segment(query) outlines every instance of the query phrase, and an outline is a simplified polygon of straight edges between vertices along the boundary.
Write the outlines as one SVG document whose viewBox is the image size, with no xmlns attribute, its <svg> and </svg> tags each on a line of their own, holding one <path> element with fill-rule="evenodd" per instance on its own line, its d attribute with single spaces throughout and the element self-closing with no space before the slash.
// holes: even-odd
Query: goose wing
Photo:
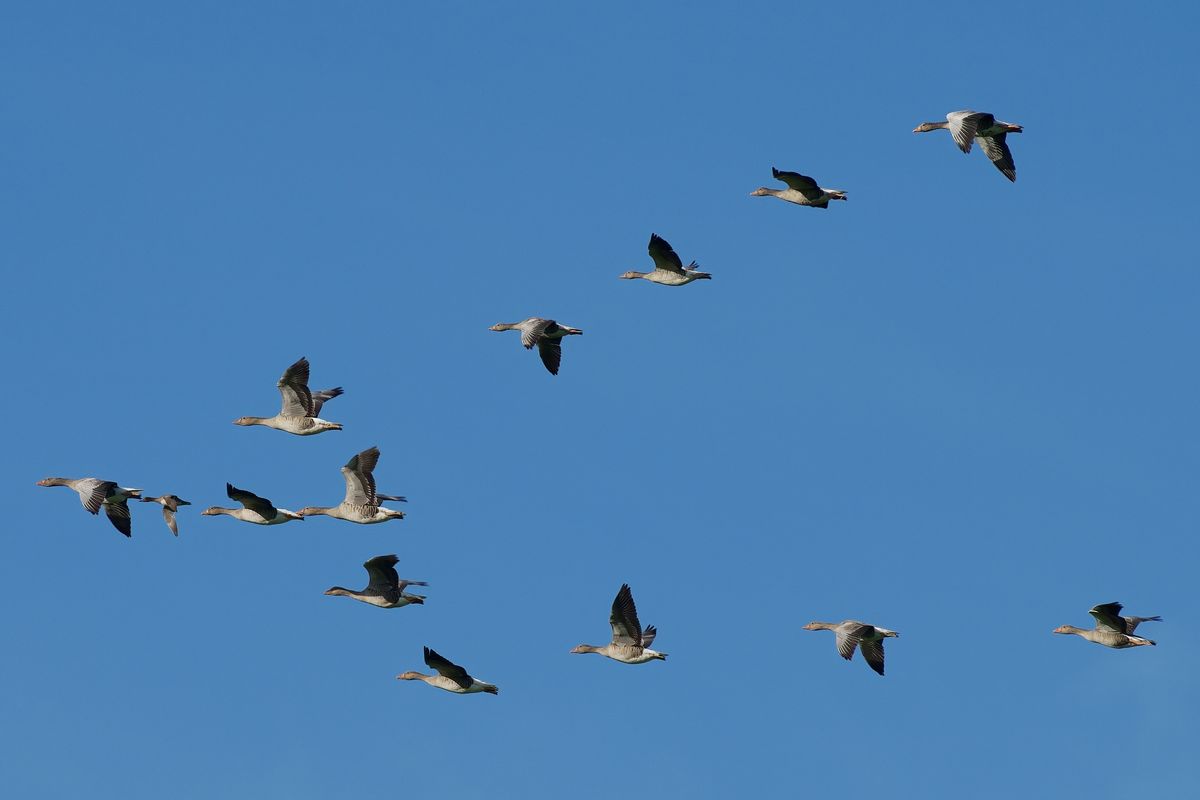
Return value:
<svg viewBox="0 0 1200 800">
<path fill-rule="evenodd" d="M 865 639 L 860 642 L 860 649 L 864 658 L 872 670 L 881 676 L 884 675 L 884 652 L 882 639 Z"/>
<path fill-rule="evenodd" d="M 239 503 L 245 508 L 258 514 L 265 519 L 269 520 L 277 517 L 277 510 L 269 500 L 258 496 L 248 491 L 237 488 L 227 482 L 227 496 Z"/>
<path fill-rule="evenodd" d="M 560 339 L 555 339 L 543 338 L 538 341 L 538 349 L 541 360 L 548 371 L 553 375 L 557 375 L 560 367 L 562 350 Z"/>
<path fill-rule="evenodd" d="M 319 417 L 324 402 L 341 395 L 345 392 L 342 387 L 335 387 L 330 389 L 325 389 L 311 394 L 312 402 L 311 416 Z"/>
<path fill-rule="evenodd" d="M 636 607 L 628 584 L 623 584 L 619 590 L 613 603 L 610 618 L 613 644 L 628 646 L 642 646 L 643 637 L 641 625 L 638 619 Z"/>
<path fill-rule="evenodd" d="M 80 497 L 83 506 L 90 514 L 97 514 L 104 501 L 118 486 L 115 482 L 90 478 L 77 481 L 74 487 Z"/>
<path fill-rule="evenodd" d="M 785 183 L 792 189 L 801 193 L 808 201 L 814 201 L 820 198 L 823 193 L 815 180 L 810 177 L 795 172 L 781 171 L 772 167 L 773 177 Z"/>
<path fill-rule="evenodd" d="M 124 499 L 123 500 L 104 503 L 105 512 L 109 520 L 118 531 L 127 537 L 131 537 L 131 518 L 127 503 Z"/>
<path fill-rule="evenodd" d="M 342 469 L 346 485 L 345 503 L 353 505 L 378 505 L 375 482 L 373 476 L 373 471 L 381 454 L 377 447 L 372 447 L 353 456 Z"/>
<path fill-rule="evenodd" d="M 844 659 L 849 660 L 853 657 L 855 650 L 862 641 L 863 637 L 870 632 L 870 626 L 861 623 L 848 622 L 840 624 L 835 630 L 836 638 L 836 645 L 839 653 Z"/>
<path fill-rule="evenodd" d="M 948 113 L 947 118 L 951 134 L 955 142 L 962 152 L 969 153 L 977 131 L 991 127 L 994 123 L 994 116 L 987 113 L 964 110 Z"/>
<path fill-rule="evenodd" d="M 547 333 L 551 333 L 557 330 L 557 323 L 553 320 L 537 318 L 529 318 L 518 325 L 521 332 L 521 343 L 527 349 L 534 347 Z"/>
<path fill-rule="evenodd" d="M 1088 612 L 1096 619 L 1097 629 L 1104 629 L 1123 634 L 1130 633 L 1125 619 L 1121 616 L 1122 604 L 1117 602 L 1096 605 Z"/>
<path fill-rule="evenodd" d="M 652 233 L 647 250 L 657 269 L 680 274 L 685 274 L 682 260 L 668 242 L 656 234 Z"/>
<path fill-rule="evenodd" d="M 281 416 L 313 416 L 313 398 L 308 386 L 310 367 L 309 363 L 305 357 L 301 357 L 284 372 L 277 385 L 282 396 Z"/>
<path fill-rule="evenodd" d="M 983 151 L 1001 173 L 1011 181 L 1015 183 L 1015 164 L 1009 147 L 1006 141 L 1007 133 L 1002 132 L 993 136 L 984 136 L 977 139 Z"/>
<path fill-rule="evenodd" d="M 650 648 L 652 645 L 657 633 L 656 626 L 650 625 L 643 631 L 641 639 L 641 646 L 644 648 Z"/>
<path fill-rule="evenodd" d="M 433 669 L 443 676 L 453 681 L 464 690 L 472 685 L 474 679 L 468 674 L 464 668 L 449 661 L 428 647 L 424 647 L 424 660 L 427 666 Z"/>
<path fill-rule="evenodd" d="M 398 557 L 393 554 L 373 557 L 363 564 L 369 575 L 368 589 L 387 590 L 396 590 L 400 581 L 398 574 L 394 566 L 398 561 Z"/>
<path fill-rule="evenodd" d="M 173 535 L 178 536 L 178 528 L 176 520 L 176 511 L 170 506 L 174 505 L 163 504 L 162 514 L 169 529 Z"/>
</svg>

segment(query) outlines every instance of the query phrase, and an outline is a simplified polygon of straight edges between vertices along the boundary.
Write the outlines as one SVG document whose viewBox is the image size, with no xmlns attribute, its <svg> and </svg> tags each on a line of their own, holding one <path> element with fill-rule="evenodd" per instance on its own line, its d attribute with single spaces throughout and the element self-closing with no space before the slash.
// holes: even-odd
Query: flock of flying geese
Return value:
<svg viewBox="0 0 1200 800">
<path fill-rule="evenodd" d="M 208 507 L 202 516 L 226 515 L 251 524 L 276 525 L 320 515 L 365 525 L 403 519 L 404 511 L 383 507 L 382 502 L 406 502 L 406 497 L 377 493 L 373 474 L 381 453 L 375 446 L 354 455 L 341 469 L 346 484 L 343 502 L 331 507 L 308 506 L 296 511 L 276 507 L 270 500 L 226 483 L 226 494 L 241 508 Z M 281 411 L 273 417 L 242 416 L 233 422 L 242 426 L 260 425 L 303 437 L 341 429 L 343 425 L 319 418 L 324 403 L 343 394 L 341 386 L 314 392 L 309 389 L 310 363 L 303 357 L 286 369 L 277 385 L 282 397 Z M 77 492 L 85 509 L 95 516 L 102 507 L 113 526 L 128 538 L 132 532 L 128 500 L 159 504 L 169 530 L 178 537 L 177 512 L 190 503 L 173 494 L 143 498 L 142 490 L 95 478 L 76 479 L 52 477 L 37 482 L 41 486 L 66 486 Z M 948 113 L 945 121 L 920 123 L 913 133 L 947 129 L 961 151 L 968 154 L 975 142 L 1006 179 L 1016 182 L 1015 165 L 1005 136 L 1023 131 L 1022 126 L 996 120 L 991 114 L 966 110 Z M 628 665 L 667 659 L 667 654 L 651 649 L 658 630 L 641 625 L 629 585 L 621 585 L 610 612 L 611 642 L 601 646 L 579 644 L 570 653 L 596 653 Z M 399 578 L 396 555 L 379 555 L 364 562 L 369 584 L 359 591 L 333 586 L 325 595 L 346 596 L 383 609 L 424 603 L 426 596 L 404 592 L 408 586 L 427 586 L 425 582 Z M 1118 649 L 1157 644 L 1134 633 L 1146 621 L 1161 621 L 1161 617 L 1121 616 L 1121 603 L 1098 604 L 1089 611 L 1097 622 L 1092 630 L 1063 625 L 1053 631 L 1057 634 L 1074 634 L 1096 644 Z M 804 630 L 833 630 L 838 654 L 849 661 L 858 649 L 871 670 L 884 675 L 884 639 L 898 637 L 898 632 L 852 619 L 838 623 L 810 622 Z M 665 286 L 680 286 L 713 277 L 693 261 L 686 266 L 667 240 L 652 233 L 647 250 L 655 268 L 650 272 L 627 271 L 621 279 L 641 279 Z M 536 348 L 549 373 L 557 375 L 562 357 L 561 339 L 584 331 L 534 316 L 517 323 L 496 323 L 491 331 L 519 330 L 524 348 Z M 437 675 L 408 671 L 395 677 L 402 680 L 418 680 L 453 693 L 499 693 L 495 685 L 477 679 L 430 648 L 424 647 L 424 661 Z M 786 184 L 787 189 L 757 188 L 751 196 L 773 196 L 793 204 L 826 209 L 832 200 L 847 200 L 846 191 L 821 187 L 811 177 L 772 168 L 772 177 Z"/>
</svg>

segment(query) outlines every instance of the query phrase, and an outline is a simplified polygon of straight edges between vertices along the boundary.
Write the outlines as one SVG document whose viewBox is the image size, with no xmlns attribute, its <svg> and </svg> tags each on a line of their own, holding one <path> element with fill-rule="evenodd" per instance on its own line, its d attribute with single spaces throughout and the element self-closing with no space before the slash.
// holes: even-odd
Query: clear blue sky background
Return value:
<svg viewBox="0 0 1200 800">
<path fill-rule="evenodd" d="M 1196 9 L 1190 5 L 1009 3 L 995 11 L 956 4 L 718 3 L 161 4 L 7 3 L 0 7 L 6 399 L 0 769 L 11 797 L 599 797 L 613 791 L 659 796 L 1180 797 L 1194 790 L 1197 731 L 1197 301 Z M 198 515 L 232 481 L 291 509 L 341 498 L 340 464 L 370 444 L 380 445 L 379 489 L 411 497 L 407 521 L 368 528 L 320 518 L 269 529 Z M 174 540 L 153 506 L 136 506 L 132 541 L 83 512 L 71 492 L 34 486 L 45 475 L 94 475 L 192 500 Z M 276 378 L 301 354 L 313 362 L 313 387 L 346 386 L 324 415 L 346 429 L 311 439 L 230 425 L 233 417 L 277 411 Z M 967 106 L 1026 126 L 1012 141 L 1019 179 L 1011 185 L 978 152 L 962 156 L 943 132 L 914 137 L 913 126 Z M 626 581 L 670 661 L 634 668 L 567 650 L 607 639 L 609 603 Z M 363 585 L 365 558 L 396 551 L 403 576 L 430 581 L 428 605 L 387 612 L 321 594 L 330 584 Z M 1091 605 L 1114 600 L 1167 621 L 1145 629 L 1160 646 L 1120 652 L 1050 633 L 1058 624 L 1088 625 Z M 801 631 L 807 621 L 858 618 L 896 629 L 885 679 L 836 656 L 832 635 Z M 492 323 L 535 315 L 578 326 L 556 379 Z M 392 677 L 420 664 L 425 643 L 502 687 L 500 696 L 454 696 Z M 716 277 L 678 290 L 616 280 L 625 269 L 645 269 L 651 230 Z M 776 165 L 849 191 L 850 200 L 823 212 L 749 196 Z"/>
</svg>

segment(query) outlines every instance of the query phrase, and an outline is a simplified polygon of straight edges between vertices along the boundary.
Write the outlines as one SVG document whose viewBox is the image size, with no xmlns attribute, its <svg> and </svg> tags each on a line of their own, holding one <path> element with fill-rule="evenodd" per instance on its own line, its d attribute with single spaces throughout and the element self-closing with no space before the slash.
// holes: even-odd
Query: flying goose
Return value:
<svg viewBox="0 0 1200 800">
<path fill-rule="evenodd" d="M 751 196 L 773 196 L 785 201 L 800 205 L 827 209 L 830 200 L 847 200 L 846 191 L 820 187 L 813 178 L 794 172 L 780 171 L 772 166 L 772 174 L 774 178 L 787 184 L 788 188 L 783 190 L 764 187 L 752 191 Z"/>
<path fill-rule="evenodd" d="M 285 509 L 277 508 L 268 500 L 245 490 L 239 489 L 227 482 L 227 496 L 241 504 L 244 508 L 230 509 L 213 506 L 204 510 L 201 515 L 228 515 L 242 521 L 262 525 L 271 525 L 282 524 L 292 520 L 304 520 L 303 515 Z"/>
<path fill-rule="evenodd" d="M 413 671 L 407 671 L 395 677 L 400 680 L 421 680 L 430 685 L 451 692 L 460 694 L 481 693 L 498 694 L 498 689 L 495 685 L 478 680 L 469 675 L 464 668 L 449 661 L 428 647 L 424 647 L 424 658 L 425 664 L 436 671 L 438 675 L 427 675 Z"/>
<path fill-rule="evenodd" d="M 1139 624 L 1146 621 L 1161 621 L 1161 617 L 1124 617 L 1120 615 L 1122 604 L 1114 602 L 1095 606 L 1089 612 L 1096 620 L 1096 627 L 1092 629 L 1082 629 L 1069 625 L 1063 625 L 1052 631 L 1057 634 L 1071 634 L 1078 635 L 1091 642 L 1117 649 L 1149 645 L 1156 645 L 1156 641 L 1132 635 Z"/>
<path fill-rule="evenodd" d="M 139 498 L 143 490 L 118 486 L 115 482 L 91 478 L 74 479 L 58 477 L 48 477 L 37 482 L 38 486 L 66 486 L 77 492 L 85 510 L 94 515 L 103 507 L 108 518 L 115 528 L 127 537 L 131 537 L 131 518 L 127 503 L 130 498 Z"/>
<path fill-rule="evenodd" d="M 890 637 L 898 637 L 899 633 L 887 629 L 853 620 L 847 620 L 840 623 L 812 622 L 804 626 L 804 630 L 830 630 L 835 632 L 838 652 L 845 660 L 851 660 L 857 646 L 861 651 L 864 659 L 872 669 L 882 677 L 884 673 L 884 658 L 883 639 Z"/>
<path fill-rule="evenodd" d="M 344 393 L 341 386 L 312 393 L 308 387 L 310 368 L 308 360 L 302 357 L 285 371 L 277 385 L 282 396 L 282 409 L 276 416 L 268 418 L 244 416 L 234 420 L 234 424 L 242 426 L 260 425 L 298 435 L 312 435 L 331 430 L 342 430 L 343 425 L 320 419 L 319 414 L 325 402 Z"/>
<path fill-rule="evenodd" d="M 381 501 L 387 500 L 402 502 L 407 500 L 403 497 L 376 493 L 373 471 L 380 456 L 380 450 L 375 446 L 354 455 L 341 469 L 346 483 L 345 499 L 336 507 L 304 507 L 298 513 L 303 516 L 324 515 L 361 524 L 372 524 L 394 519 L 403 519 L 405 515 L 403 511 L 381 508 Z"/>
<path fill-rule="evenodd" d="M 570 650 L 571 654 L 596 653 L 625 664 L 640 664 L 655 660 L 666 660 L 667 654 L 650 649 L 657 632 L 655 626 L 648 626 L 644 631 L 639 620 L 629 584 L 622 584 L 614 600 L 610 616 L 610 623 L 612 630 L 612 642 L 603 646 L 596 646 L 581 644 Z"/>
<path fill-rule="evenodd" d="M 178 528 L 176 520 L 176 514 L 179 506 L 191 505 L 191 503 L 182 499 L 177 496 L 172 494 L 149 498 L 144 497 L 140 498 L 141 502 L 151 502 L 160 504 L 163 509 L 163 516 L 166 523 L 173 535 L 178 536 Z"/>
<path fill-rule="evenodd" d="M 582 330 L 559 324 L 552 320 L 534 317 L 515 323 L 497 323 L 489 329 L 495 331 L 517 330 L 521 332 L 521 343 L 527 350 L 537 345 L 542 362 L 552 375 L 558 374 L 561 357 L 561 339 L 569 335 L 582 335 Z"/>
<path fill-rule="evenodd" d="M 369 585 L 361 591 L 353 591 L 336 585 L 324 592 L 325 595 L 344 596 L 382 608 L 397 608 L 412 604 L 424 604 L 425 596 L 403 593 L 404 588 L 411 585 L 427 586 L 427 582 L 419 581 L 401 580 L 394 566 L 398 561 L 398 557 L 394 554 L 377 556 L 363 563 L 363 567 L 369 572 Z"/>
<path fill-rule="evenodd" d="M 1015 164 L 1005 138 L 1008 133 L 1022 133 L 1022 126 L 997 120 L 990 113 L 962 110 L 946 114 L 946 122 L 925 122 L 917 126 L 913 132 L 920 133 L 943 129 L 949 129 L 956 144 L 962 152 L 969 153 L 973 142 L 977 141 L 987 156 L 1001 173 L 1011 181 L 1016 182 Z"/>
<path fill-rule="evenodd" d="M 700 279 L 712 279 L 711 274 L 697 271 L 698 265 L 694 260 L 685 268 L 681 259 L 667 241 L 652 232 L 648 247 L 648 252 L 655 265 L 654 271 L 647 273 L 629 270 L 618 277 L 625 279 L 644 279 L 660 285 L 673 286 L 681 286 Z"/>
</svg>

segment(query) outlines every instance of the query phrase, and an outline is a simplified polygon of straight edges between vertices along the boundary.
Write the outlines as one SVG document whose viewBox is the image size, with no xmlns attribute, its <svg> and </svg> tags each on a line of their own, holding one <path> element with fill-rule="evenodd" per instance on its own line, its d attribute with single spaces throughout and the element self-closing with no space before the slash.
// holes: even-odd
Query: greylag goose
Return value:
<svg viewBox="0 0 1200 800">
<path fill-rule="evenodd" d="M 229 509 L 215 506 L 205 509 L 201 514 L 208 516 L 224 514 L 245 522 L 262 525 L 271 525 L 282 524 L 292 520 L 304 520 L 301 514 L 284 509 L 275 507 L 271 502 L 248 491 L 239 489 L 227 483 L 227 496 L 244 506 L 239 509 Z"/>
<path fill-rule="evenodd" d="M 847 620 L 840 623 L 812 622 L 804 626 L 804 630 L 830 630 L 835 632 L 838 652 L 845 660 L 851 660 L 857 646 L 861 651 L 864 659 L 872 669 L 882 677 L 884 673 L 884 658 L 883 639 L 891 637 L 898 637 L 899 633 L 887 629 L 853 620 Z"/>
<path fill-rule="evenodd" d="M 344 393 L 341 386 L 312 393 L 308 386 L 310 366 L 306 358 L 302 357 L 287 369 L 277 384 L 282 397 L 282 409 L 276 416 L 268 418 L 244 416 L 234 420 L 234 424 L 244 426 L 260 425 L 298 435 L 312 435 L 331 430 L 342 430 L 343 425 L 320 419 L 319 414 L 325 402 Z"/>
<path fill-rule="evenodd" d="M 827 209 L 830 200 L 847 200 L 846 191 L 820 187 L 813 178 L 794 172 L 782 171 L 772 167 L 772 174 L 774 178 L 787 184 L 788 188 L 783 190 L 764 187 L 752 191 L 751 196 L 773 196 L 785 201 L 800 205 Z"/>
<path fill-rule="evenodd" d="M 552 320 L 534 317 L 515 323 L 497 323 L 489 329 L 495 331 L 517 330 L 521 332 L 521 343 L 527 349 L 537 346 L 542 361 L 548 371 L 553 375 L 558 375 L 561 358 L 561 339 L 569 335 L 582 335 L 582 330 L 559 324 Z"/>
<path fill-rule="evenodd" d="M 163 509 L 163 517 L 170 531 L 176 536 L 178 536 L 178 528 L 176 520 L 176 516 L 179 506 L 191 505 L 191 503 L 182 499 L 173 494 L 169 494 L 151 498 L 142 497 L 140 502 L 151 502 L 160 504 Z"/>
<path fill-rule="evenodd" d="M 115 482 L 91 478 L 75 479 L 56 477 L 49 477 L 36 482 L 40 486 L 66 486 L 77 492 L 85 510 L 94 515 L 103 507 L 108 518 L 115 528 L 127 537 L 131 537 L 131 518 L 127 503 L 130 498 L 139 498 L 143 490 L 118 486 Z"/>
<path fill-rule="evenodd" d="M 345 499 L 336 507 L 304 507 L 298 513 L 303 516 L 323 515 L 361 524 L 372 524 L 394 519 L 403 519 L 405 515 L 403 511 L 381 508 L 381 500 L 405 502 L 406 497 L 378 494 L 375 487 L 375 481 L 372 474 L 380 456 L 378 447 L 372 447 L 354 456 L 341 470 L 344 476 L 346 487 Z"/>
<path fill-rule="evenodd" d="M 334 596 L 347 596 L 359 601 L 383 608 L 397 608 L 412 604 L 424 604 L 425 597 L 420 595 L 406 594 L 402 591 L 408 586 L 428 586 L 426 582 L 400 579 L 394 566 L 398 561 L 398 557 L 393 554 L 373 557 L 363 564 L 369 575 L 369 582 L 367 587 L 360 591 L 349 590 L 335 585 L 323 594 Z"/>
<path fill-rule="evenodd" d="M 702 279 L 712 279 L 711 274 L 697 271 L 698 265 L 694 260 L 685 268 L 681 259 L 667 241 L 652 232 L 648 247 L 648 252 L 655 265 L 654 271 L 647 273 L 629 270 L 618 277 L 625 279 L 644 279 L 660 285 L 673 286 L 681 286 Z"/>
<path fill-rule="evenodd" d="M 640 664 L 655 660 L 666 660 L 668 654 L 654 651 L 650 648 L 656 636 L 656 628 L 652 626 L 642 629 L 629 585 L 624 583 L 620 588 L 613 603 L 610 618 L 610 623 L 612 630 L 612 642 L 603 646 L 596 646 L 581 644 L 570 650 L 571 654 L 596 653 L 625 664 Z"/>
<path fill-rule="evenodd" d="M 986 155 L 1003 175 L 1015 183 L 1015 165 L 1005 137 L 1010 133 L 1021 133 L 1024 129 L 1019 125 L 996 120 L 992 114 L 967 110 L 948 113 L 945 122 L 925 122 L 916 127 L 913 132 L 920 133 L 943 129 L 949 129 L 956 144 L 962 152 L 969 153 L 973 142 L 977 140 Z"/>
<path fill-rule="evenodd" d="M 424 647 L 424 658 L 425 664 L 436 671 L 438 675 L 427 675 L 413 671 L 407 671 L 395 677 L 400 680 L 420 680 L 432 686 L 457 694 L 480 693 L 498 694 L 498 689 L 495 685 L 478 680 L 469 675 L 464 668 L 449 661 L 428 647 Z"/>
<path fill-rule="evenodd" d="M 1057 634 L 1074 634 L 1094 643 L 1117 649 L 1149 645 L 1156 645 L 1156 641 L 1132 635 L 1139 624 L 1146 621 L 1161 621 L 1161 617 L 1121 617 L 1122 604 L 1114 602 L 1095 606 L 1089 612 L 1096 620 L 1096 627 L 1092 629 L 1082 629 L 1069 625 L 1063 625 L 1052 631 Z"/>
</svg>

